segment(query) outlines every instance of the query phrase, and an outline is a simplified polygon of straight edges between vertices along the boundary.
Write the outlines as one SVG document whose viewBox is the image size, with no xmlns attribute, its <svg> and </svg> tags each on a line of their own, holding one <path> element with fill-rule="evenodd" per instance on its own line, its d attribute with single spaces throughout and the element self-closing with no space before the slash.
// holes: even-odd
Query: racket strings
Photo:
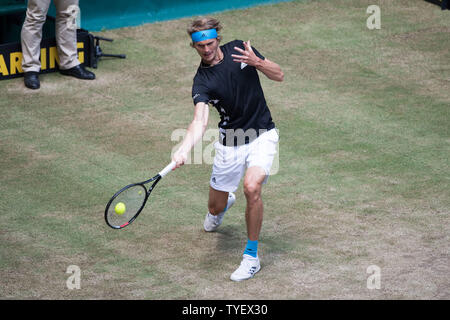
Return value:
<svg viewBox="0 0 450 320">
<path fill-rule="evenodd" d="M 140 211 L 145 203 L 146 197 L 147 192 L 144 186 L 140 185 L 136 185 L 131 187 L 124 190 L 118 195 L 114 199 L 111 203 L 108 209 L 107 214 L 107 219 L 110 225 L 116 227 L 120 227 L 127 223 L 135 217 Z"/>
</svg>

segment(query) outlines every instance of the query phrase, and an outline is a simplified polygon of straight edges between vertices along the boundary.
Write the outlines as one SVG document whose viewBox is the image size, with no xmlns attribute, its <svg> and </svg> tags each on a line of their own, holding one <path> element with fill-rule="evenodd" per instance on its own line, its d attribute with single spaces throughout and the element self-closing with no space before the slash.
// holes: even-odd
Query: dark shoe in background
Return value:
<svg viewBox="0 0 450 320">
<path fill-rule="evenodd" d="M 78 78 L 78 79 L 91 80 L 95 79 L 95 74 L 87 70 L 86 70 L 84 66 L 80 64 L 70 69 L 64 70 L 60 70 L 60 73 L 64 75 L 72 76 Z"/>
<path fill-rule="evenodd" d="M 38 89 L 40 88 L 39 73 L 40 72 L 35 72 L 31 71 L 29 72 L 25 72 L 24 75 L 24 83 L 27 88 L 32 89 Z"/>
</svg>

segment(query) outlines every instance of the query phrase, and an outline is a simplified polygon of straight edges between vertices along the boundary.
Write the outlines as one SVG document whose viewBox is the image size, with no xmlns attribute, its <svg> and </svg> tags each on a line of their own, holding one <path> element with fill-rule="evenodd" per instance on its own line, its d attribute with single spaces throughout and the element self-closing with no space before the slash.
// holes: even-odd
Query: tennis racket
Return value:
<svg viewBox="0 0 450 320">
<path fill-rule="evenodd" d="M 128 185 L 124 187 L 114 194 L 107 204 L 105 211 L 105 218 L 107 225 L 114 229 L 121 229 L 129 225 L 136 219 L 143 209 L 151 193 L 159 181 L 175 167 L 176 163 L 173 161 L 156 175 L 150 179 L 145 181 Z M 145 185 L 149 184 L 152 183 L 147 189 Z"/>
</svg>

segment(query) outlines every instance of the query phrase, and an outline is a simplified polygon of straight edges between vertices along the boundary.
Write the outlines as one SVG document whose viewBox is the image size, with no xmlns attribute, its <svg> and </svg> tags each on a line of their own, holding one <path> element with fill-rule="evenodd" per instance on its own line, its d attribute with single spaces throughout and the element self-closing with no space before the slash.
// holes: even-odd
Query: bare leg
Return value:
<svg viewBox="0 0 450 320">
<path fill-rule="evenodd" d="M 230 279 L 234 281 L 239 281 L 252 278 L 261 268 L 257 252 L 258 240 L 262 224 L 263 216 L 263 205 L 261 195 L 262 184 L 266 176 L 265 171 L 260 167 L 254 167 L 248 168 L 244 178 L 244 191 L 247 201 L 246 214 L 245 214 L 247 229 L 248 241 L 243 255 L 243 259 L 238 269 L 237 269 L 231 274 Z"/>
<path fill-rule="evenodd" d="M 247 204 L 245 216 L 246 220 L 247 230 L 248 239 L 253 240 L 253 241 L 258 240 L 262 224 L 263 216 L 263 204 L 261 196 L 262 184 L 266 176 L 265 170 L 257 166 L 248 168 L 244 178 L 244 193 L 247 200 Z"/>
<path fill-rule="evenodd" d="M 217 215 L 225 210 L 227 204 L 229 192 L 225 192 L 216 190 L 211 187 L 210 188 L 209 193 L 208 208 L 209 212 L 213 215 Z"/>
</svg>

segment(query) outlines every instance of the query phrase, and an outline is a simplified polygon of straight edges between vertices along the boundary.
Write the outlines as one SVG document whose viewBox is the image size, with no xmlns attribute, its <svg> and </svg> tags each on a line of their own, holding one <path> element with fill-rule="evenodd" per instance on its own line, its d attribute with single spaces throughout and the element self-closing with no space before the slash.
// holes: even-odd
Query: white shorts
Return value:
<svg viewBox="0 0 450 320">
<path fill-rule="evenodd" d="M 257 166 L 262 168 L 266 173 L 266 177 L 263 183 L 267 183 L 268 178 L 273 162 L 274 158 L 277 153 L 279 137 L 278 133 L 275 128 L 263 133 L 251 143 L 238 146 L 225 146 L 218 142 L 214 143 L 215 151 L 215 155 L 210 182 L 210 186 L 214 189 L 219 191 L 232 192 L 236 191 L 239 185 L 241 179 L 246 169 L 250 167 Z"/>
</svg>

